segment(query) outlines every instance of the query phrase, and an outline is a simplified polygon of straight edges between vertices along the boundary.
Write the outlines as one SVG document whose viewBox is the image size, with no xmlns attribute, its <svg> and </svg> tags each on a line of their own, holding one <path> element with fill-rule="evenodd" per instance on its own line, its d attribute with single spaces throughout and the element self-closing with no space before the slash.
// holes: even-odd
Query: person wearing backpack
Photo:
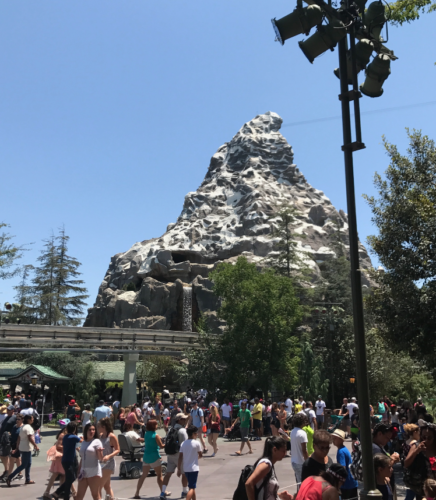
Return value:
<svg viewBox="0 0 436 500">
<path fill-rule="evenodd" d="M 184 441 L 188 439 L 188 435 L 185 428 L 186 423 L 189 417 L 183 413 L 179 413 L 174 417 L 175 423 L 174 427 L 170 427 L 166 438 L 165 447 L 165 452 L 167 456 L 167 467 L 162 486 L 160 498 L 163 499 L 172 494 L 166 490 L 172 475 L 176 470 L 178 466 L 180 447 Z M 182 472 L 182 491 L 181 498 L 186 498 L 188 491 L 188 482 L 185 475 Z"/>
<path fill-rule="evenodd" d="M 265 441 L 262 457 L 252 466 L 246 467 L 242 472 L 238 487 L 233 496 L 233 500 L 293 500 L 293 497 L 286 491 L 279 493 L 279 485 L 274 468 L 275 463 L 282 460 L 286 456 L 287 450 L 287 442 L 281 437 L 268 437 Z M 245 491 L 242 487 L 245 486 Z"/>
</svg>

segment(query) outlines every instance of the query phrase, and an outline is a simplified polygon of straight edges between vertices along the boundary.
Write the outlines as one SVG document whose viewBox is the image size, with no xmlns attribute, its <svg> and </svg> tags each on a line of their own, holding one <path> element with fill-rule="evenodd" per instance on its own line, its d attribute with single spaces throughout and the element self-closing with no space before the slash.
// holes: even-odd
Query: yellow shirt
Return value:
<svg viewBox="0 0 436 500">
<path fill-rule="evenodd" d="M 256 404 L 255 404 L 252 412 L 253 418 L 253 419 L 258 420 L 262 420 L 262 404 L 260 403 Z M 255 413 L 258 412 L 257 414 Z"/>
<path fill-rule="evenodd" d="M 300 404 L 295 404 L 295 413 L 297 413 L 301 411 L 302 409 L 302 405 Z"/>
</svg>

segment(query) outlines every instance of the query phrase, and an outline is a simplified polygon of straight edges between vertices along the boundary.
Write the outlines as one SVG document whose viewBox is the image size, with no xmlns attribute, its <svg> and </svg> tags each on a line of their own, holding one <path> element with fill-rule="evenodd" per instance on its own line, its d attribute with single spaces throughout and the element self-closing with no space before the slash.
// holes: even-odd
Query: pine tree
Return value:
<svg viewBox="0 0 436 500">
<path fill-rule="evenodd" d="M 16 319 L 20 319 L 22 323 L 29 324 L 35 323 L 37 318 L 37 309 L 36 307 L 38 303 L 33 293 L 33 288 L 29 283 L 29 278 L 34 269 L 33 265 L 25 265 L 22 270 L 20 283 L 13 288 L 17 291 L 15 298 L 20 307 L 15 309 L 17 309 Z"/>
<path fill-rule="evenodd" d="M 278 238 L 276 245 L 277 251 L 271 253 L 266 260 L 269 265 L 279 274 L 290 278 L 302 275 L 307 268 L 303 257 L 306 253 L 298 249 L 298 242 L 295 238 L 296 234 L 293 230 L 293 227 L 297 221 L 298 211 L 294 208 L 286 206 L 278 211 L 270 220 L 273 224 L 273 229 L 271 235 L 272 238 Z M 298 237 L 302 239 L 303 235 L 298 233 Z"/>
<path fill-rule="evenodd" d="M 55 290 L 57 259 L 57 254 L 54 234 L 48 239 L 44 241 L 44 248 L 37 260 L 39 264 L 34 270 L 34 276 L 32 280 L 32 293 L 35 298 L 35 307 L 38 319 L 37 323 L 51 325 L 55 325 L 59 318 L 55 308 L 56 298 Z"/>
<path fill-rule="evenodd" d="M 68 238 L 63 227 L 56 238 L 53 234 L 45 243 L 44 248 L 38 258 L 39 266 L 35 267 L 32 285 L 29 289 L 30 294 L 34 303 L 34 310 L 36 314 L 38 323 L 50 325 L 75 325 L 81 322 L 78 316 L 83 315 L 83 309 L 86 305 L 85 301 L 88 297 L 86 288 L 82 286 L 84 282 L 77 277 L 81 274 L 78 270 L 81 264 L 77 259 L 68 255 Z"/>
<path fill-rule="evenodd" d="M 16 265 L 16 261 L 23 256 L 24 247 L 19 247 L 9 242 L 12 240 L 13 236 L 8 233 L 2 232 L 0 235 L 0 279 L 8 279 L 17 275 L 20 271 L 20 267 Z M 0 222 L 0 228 L 9 227 L 6 223 Z"/>
<path fill-rule="evenodd" d="M 83 314 L 83 309 L 86 305 L 85 300 L 90 296 L 86 294 L 87 290 L 83 285 L 84 281 L 76 278 L 82 274 L 78 270 L 81 264 L 77 259 L 68 255 L 68 245 L 69 238 L 65 233 L 64 227 L 62 227 L 57 238 L 56 238 L 59 243 L 56 249 L 56 255 L 57 259 L 56 263 L 54 291 L 55 301 L 55 309 L 58 315 L 58 319 L 56 324 L 62 323 L 69 324 L 77 324 L 81 321 L 77 317 Z"/>
</svg>

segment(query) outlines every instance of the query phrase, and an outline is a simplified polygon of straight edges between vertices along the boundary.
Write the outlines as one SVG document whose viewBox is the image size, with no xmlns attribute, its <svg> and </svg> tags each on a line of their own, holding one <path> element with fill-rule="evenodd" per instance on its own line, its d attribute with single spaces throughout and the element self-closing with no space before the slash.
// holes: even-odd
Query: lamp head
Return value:
<svg viewBox="0 0 436 500">
<path fill-rule="evenodd" d="M 328 25 L 322 25 L 318 26 L 317 32 L 304 41 L 298 42 L 301 49 L 310 62 L 313 63 L 314 59 L 325 52 L 329 49 L 332 50 L 341 39 L 346 36 L 346 29 L 343 23 L 340 20 L 333 18 Z"/>
<path fill-rule="evenodd" d="M 364 23 L 368 31 L 372 36 L 375 40 L 382 41 L 381 32 L 386 21 L 385 10 L 385 5 L 380 1 L 375 1 L 370 4 L 364 15 Z"/>
<path fill-rule="evenodd" d="M 322 21 L 322 9 L 317 5 L 311 5 L 305 8 L 298 7 L 290 14 L 278 20 L 272 19 L 273 27 L 276 35 L 276 39 L 283 45 L 286 40 L 302 33 L 308 34 L 311 28 L 321 23 Z"/>
<path fill-rule="evenodd" d="M 368 66 L 366 70 L 366 77 L 364 83 L 360 87 L 360 91 L 364 94 L 370 97 L 380 97 L 383 93 L 382 85 L 389 76 L 391 72 L 390 67 L 390 57 L 385 54 L 378 54 Z"/>
</svg>

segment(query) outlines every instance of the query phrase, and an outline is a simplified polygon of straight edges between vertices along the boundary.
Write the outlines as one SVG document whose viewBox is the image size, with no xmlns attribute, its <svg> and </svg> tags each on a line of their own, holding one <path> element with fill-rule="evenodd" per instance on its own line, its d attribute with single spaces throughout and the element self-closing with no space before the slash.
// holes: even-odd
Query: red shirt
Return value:
<svg viewBox="0 0 436 500">
<path fill-rule="evenodd" d="M 209 422 L 210 428 L 211 430 L 215 430 L 220 431 L 220 416 L 217 416 L 215 422 L 212 421 L 212 415 L 210 415 L 209 418 Z"/>
</svg>

